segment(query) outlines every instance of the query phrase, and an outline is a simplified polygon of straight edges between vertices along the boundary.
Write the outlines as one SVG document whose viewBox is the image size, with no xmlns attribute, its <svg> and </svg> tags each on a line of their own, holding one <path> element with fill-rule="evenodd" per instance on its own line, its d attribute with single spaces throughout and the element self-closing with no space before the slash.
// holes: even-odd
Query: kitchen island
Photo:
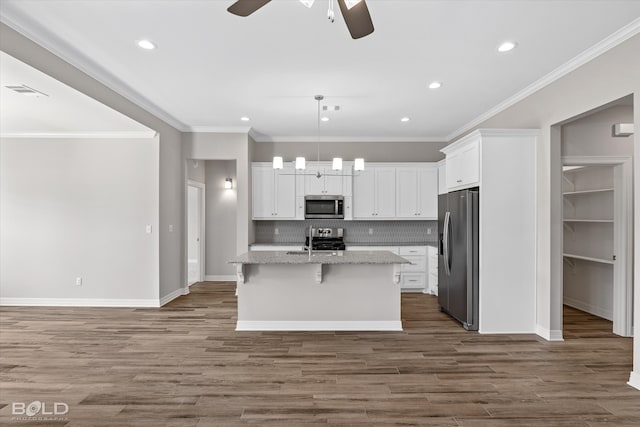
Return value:
<svg viewBox="0 0 640 427">
<path fill-rule="evenodd" d="M 305 251 L 273 251 L 269 252 L 249 252 L 232 259 L 230 263 L 236 264 L 238 311 L 237 330 L 326 330 L 377 331 L 402 331 L 400 312 L 400 265 L 409 261 L 388 251 L 354 251 L 314 252 L 311 256 Z"/>
</svg>

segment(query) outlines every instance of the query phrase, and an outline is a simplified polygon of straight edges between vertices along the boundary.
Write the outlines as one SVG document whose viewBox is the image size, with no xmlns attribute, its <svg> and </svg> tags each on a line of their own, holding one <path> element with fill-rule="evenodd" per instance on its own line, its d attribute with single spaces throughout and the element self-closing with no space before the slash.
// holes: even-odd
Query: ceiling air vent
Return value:
<svg viewBox="0 0 640 427">
<path fill-rule="evenodd" d="M 48 95 L 44 93 L 25 85 L 7 85 L 5 87 L 23 95 L 28 96 L 36 97 L 43 96 L 47 96 L 48 98 Z"/>
</svg>

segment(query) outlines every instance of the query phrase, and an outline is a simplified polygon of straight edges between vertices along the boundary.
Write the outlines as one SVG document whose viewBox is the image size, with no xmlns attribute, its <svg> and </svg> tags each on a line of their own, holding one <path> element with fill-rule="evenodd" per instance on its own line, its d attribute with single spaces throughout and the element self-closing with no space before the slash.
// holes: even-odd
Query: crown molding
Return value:
<svg viewBox="0 0 640 427">
<path fill-rule="evenodd" d="M 0 21 L 19 33 L 42 47 L 87 75 L 96 80 L 119 95 L 178 130 L 183 132 L 187 131 L 187 126 L 129 86 L 78 50 L 67 43 L 54 34 L 11 9 L 5 4 L 0 10 Z"/>
<path fill-rule="evenodd" d="M 343 143 L 356 142 L 362 142 L 366 143 L 373 142 L 436 142 L 443 143 L 447 142 L 446 137 L 395 137 L 391 136 L 385 137 L 373 137 L 334 136 L 316 137 L 318 136 L 277 136 L 259 135 L 258 138 L 254 137 L 255 142 L 285 142 L 306 143 L 345 142 Z"/>
<path fill-rule="evenodd" d="M 640 18 L 636 18 L 635 20 L 618 30 L 549 73 L 479 116 L 449 134 L 446 138 L 447 141 L 451 141 L 487 120 L 549 85 L 597 57 L 634 36 L 640 33 Z"/>
<path fill-rule="evenodd" d="M 241 126 L 234 127 L 226 126 L 190 126 L 186 132 L 197 133 L 238 133 L 249 134 L 252 128 L 248 126 L 243 127 Z"/>
<path fill-rule="evenodd" d="M 28 138 L 39 139 L 37 138 L 48 139 L 147 139 L 154 138 L 158 133 L 154 131 L 140 131 L 138 132 L 66 132 L 26 133 L 0 133 L 1 138 Z"/>
</svg>

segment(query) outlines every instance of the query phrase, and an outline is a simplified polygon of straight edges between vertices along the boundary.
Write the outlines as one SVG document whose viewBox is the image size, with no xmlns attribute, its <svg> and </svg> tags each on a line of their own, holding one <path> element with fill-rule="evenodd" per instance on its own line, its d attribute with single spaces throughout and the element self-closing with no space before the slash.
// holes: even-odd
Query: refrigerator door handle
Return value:
<svg viewBox="0 0 640 427">
<path fill-rule="evenodd" d="M 448 210 L 445 214 L 443 229 L 443 243 L 444 261 L 445 271 L 448 277 L 451 273 L 450 266 L 449 252 L 450 254 L 449 237 L 450 213 Z"/>
</svg>

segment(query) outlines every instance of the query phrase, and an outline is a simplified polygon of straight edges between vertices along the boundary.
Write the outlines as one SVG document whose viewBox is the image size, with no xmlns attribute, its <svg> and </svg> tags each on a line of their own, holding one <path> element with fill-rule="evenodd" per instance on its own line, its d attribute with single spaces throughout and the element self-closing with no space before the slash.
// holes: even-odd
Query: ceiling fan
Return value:
<svg viewBox="0 0 640 427">
<path fill-rule="evenodd" d="M 374 31 L 374 28 L 368 8 L 366 4 L 365 0 L 337 0 L 342 14 L 348 29 L 353 39 L 361 38 L 370 34 Z M 244 17 L 248 16 L 256 11 L 272 0 L 238 0 L 227 9 L 229 13 Z M 333 0 L 329 0 L 329 8 L 328 17 L 332 23 L 334 18 L 333 5 Z M 305 6 L 310 7 L 314 4 L 314 0 L 300 0 Z"/>
</svg>

